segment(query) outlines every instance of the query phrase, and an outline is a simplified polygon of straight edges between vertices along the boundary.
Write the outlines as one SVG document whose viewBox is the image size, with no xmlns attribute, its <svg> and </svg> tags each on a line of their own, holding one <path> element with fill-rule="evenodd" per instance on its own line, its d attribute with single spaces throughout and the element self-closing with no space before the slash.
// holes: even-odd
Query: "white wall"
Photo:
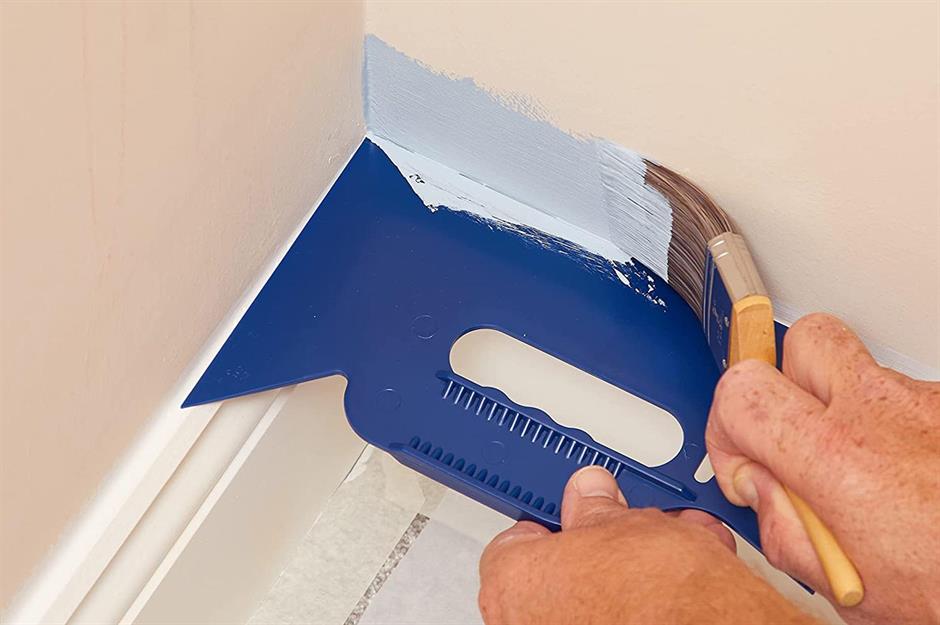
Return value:
<svg viewBox="0 0 940 625">
<path fill-rule="evenodd" d="M 914 369 L 940 368 L 940 198 L 938 194 L 938 7 L 937 3 L 627 3 L 481 3 L 367 2 L 366 30 L 438 71 L 471 78 L 493 92 L 534 100 L 539 113 L 567 132 L 605 137 L 679 170 L 707 188 L 743 228 L 775 300 L 789 306 L 783 317 L 820 309 L 837 312 L 864 335 L 926 365 Z"/>
<path fill-rule="evenodd" d="M 363 12 L 362 2 L 258 3 L 179 3 L 122 3 L 4 4 L 2 8 L 2 419 L 0 429 L 0 606 L 5 605 L 97 486 L 229 308 L 320 195 L 362 137 L 360 78 Z"/>
</svg>

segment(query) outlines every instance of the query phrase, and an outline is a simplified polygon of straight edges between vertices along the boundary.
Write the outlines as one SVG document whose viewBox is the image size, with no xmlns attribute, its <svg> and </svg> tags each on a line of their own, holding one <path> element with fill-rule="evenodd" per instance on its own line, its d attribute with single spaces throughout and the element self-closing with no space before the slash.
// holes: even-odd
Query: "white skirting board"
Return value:
<svg viewBox="0 0 940 625">
<path fill-rule="evenodd" d="M 71 618 L 68 623 L 244 623 L 286 562 L 289 553 L 314 521 L 330 495 L 342 481 L 365 446 L 349 427 L 341 403 L 346 381 L 337 376 L 225 403 Z"/>
<path fill-rule="evenodd" d="M 155 411 L 154 416 L 34 574 L 0 616 L 4 624 L 62 624 L 72 622 L 118 622 L 132 607 L 145 617 L 149 603 L 138 599 L 142 591 L 159 601 L 160 580 L 173 580 L 172 567 L 186 544 L 203 544 L 202 526 L 213 521 L 212 508 L 232 496 L 254 497 L 250 481 L 259 479 L 270 485 L 279 481 L 302 501 L 266 500 L 269 528 L 287 529 L 291 523 L 310 517 L 351 466 L 365 445 L 351 433 L 339 403 L 341 381 L 329 378 L 309 384 L 316 390 L 288 389 L 183 410 L 179 406 L 288 250 L 321 201 L 322 195 L 219 326 Z M 246 472 L 255 465 L 247 461 L 249 454 L 271 448 L 282 436 L 283 453 L 269 466 L 270 473 Z M 234 573 L 240 563 L 234 551 L 221 560 Z M 322 458 L 313 476 L 301 473 L 310 470 L 309 459 Z M 305 412 L 307 423 L 295 424 L 299 412 Z M 352 152 L 337 170 L 336 178 L 352 156 Z M 306 480 L 319 481 L 315 487 L 306 485 Z M 302 533 L 284 539 L 300 540 Z M 195 611 L 199 607 L 194 603 L 186 607 Z"/>
<path fill-rule="evenodd" d="M 321 512 L 327 500 L 351 469 L 365 446 L 348 425 L 341 405 L 346 382 L 337 376 L 281 391 L 226 471 L 120 621 L 124 623 L 245 623 L 287 562 L 290 554 Z"/>
<path fill-rule="evenodd" d="M 80 594 L 102 556 L 102 543 L 88 553 L 90 557 L 74 563 L 77 575 L 44 605 L 35 595 L 32 614 L 12 614 L 3 622 L 70 623 L 245 623 L 327 500 L 357 460 L 365 445 L 348 426 L 341 404 L 346 381 L 337 375 L 321 380 L 213 405 L 210 420 L 141 517 L 85 592 Z M 117 523 L 131 511 L 118 509 L 114 516 Z"/>
<path fill-rule="evenodd" d="M 73 610 L 61 599 L 48 605 L 49 610 L 33 622 L 94 623 L 245 623 L 287 561 L 289 556 L 366 446 L 349 427 L 341 404 L 346 382 L 341 376 L 332 377 L 222 403 L 149 507 Z M 13 615 L 9 622 L 24 621 Z"/>
</svg>

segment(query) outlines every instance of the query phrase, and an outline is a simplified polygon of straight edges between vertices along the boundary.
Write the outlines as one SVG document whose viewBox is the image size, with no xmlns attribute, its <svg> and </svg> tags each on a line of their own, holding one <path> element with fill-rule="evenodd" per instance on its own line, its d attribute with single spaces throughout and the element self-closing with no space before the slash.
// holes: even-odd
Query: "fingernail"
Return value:
<svg viewBox="0 0 940 625">
<path fill-rule="evenodd" d="M 579 495 L 586 497 L 602 497 L 612 499 L 616 499 L 619 492 L 619 488 L 613 476 L 606 470 L 598 466 L 589 466 L 578 471 L 574 477 L 574 486 Z"/>
<path fill-rule="evenodd" d="M 752 478 L 750 469 L 746 464 L 737 470 L 733 477 L 733 486 L 736 494 L 751 508 L 755 508 L 758 502 L 758 494 L 755 483 Z"/>
</svg>

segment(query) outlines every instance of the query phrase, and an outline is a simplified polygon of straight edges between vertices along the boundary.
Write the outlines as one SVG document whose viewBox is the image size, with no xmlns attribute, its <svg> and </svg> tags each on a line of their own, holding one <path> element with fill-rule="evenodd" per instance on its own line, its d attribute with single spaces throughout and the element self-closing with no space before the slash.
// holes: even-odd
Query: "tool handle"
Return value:
<svg viewBox="0 0 940 625">
<path fill-rule="evenodd" d="M 832 593 L 839 605 L 849 607 L 857 605 L 864 597 L 864 588 L 857 570 L 832 533 L 806 502 L 786 486 L 784 487 L 807 533 L 824 570 Z M 745 359 L 758 359 L 776 367 L 776 352 L 773 311 L 770 299 L 764 295 L 749 295 L 733 303 L 732 312 L 728 366 Z"/>
</svg>

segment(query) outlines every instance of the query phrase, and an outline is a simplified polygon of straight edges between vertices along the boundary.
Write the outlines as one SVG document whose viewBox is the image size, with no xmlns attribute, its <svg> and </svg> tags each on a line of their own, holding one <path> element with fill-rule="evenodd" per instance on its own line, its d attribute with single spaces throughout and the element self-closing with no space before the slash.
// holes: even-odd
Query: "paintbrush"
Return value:
<svg viewBox="0 0 940 625">
<path fill-rule="evenodd" d="M 708 343 L 717 361 L 723 370 L 743 360 L 755 358 L 776 367 L 776 347 L 772 304 L 743 237 L 735 231 L 734 224 L 719 206 L 694 184 L 673 171 L 645 160 L 645 186 L 658 191 L 671 206 L 671 237 L 668 248 L 668 282 L 693 309 L 702 321 Z M 851 608 L 863 599 L 864 589 L 857 571 L 831 532 L 800 497 L 785 487 L 787 493 L 806 530 L 827 577 L 833 595 L 840 605 Z"/>
</svg>

